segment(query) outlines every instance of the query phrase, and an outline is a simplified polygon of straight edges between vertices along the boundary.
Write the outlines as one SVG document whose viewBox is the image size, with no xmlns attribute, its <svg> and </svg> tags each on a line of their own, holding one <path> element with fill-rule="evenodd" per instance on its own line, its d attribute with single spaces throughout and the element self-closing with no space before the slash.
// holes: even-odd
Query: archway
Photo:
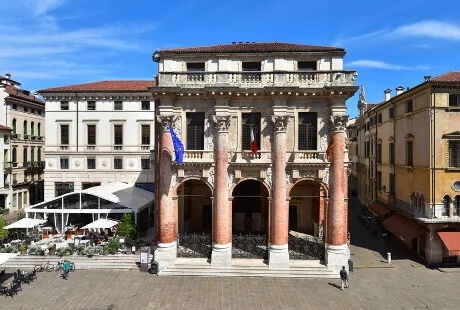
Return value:
<svg viewBox="0 0 460 310">
<path fill-rule="evenodd" d="M 232 209 L 232 229 L 233 233 L 232 242 L 232 257 L 249 258 L 266 258 L 267 252 L 268 218 L 269 220 L 269 202 L 268 200 L 269 194 L 268 190 L 264 184 L 257 180 L 251 179 L 240 181 L 234 188 L 232 194 L 233 198 Z"/>
<path fill-rule="evenodd" d="M 178 257 L 210 257 L 212 248 L 211 245 L 212 221 L 212 191 L 208 184 L 198 179 L 189 179 L 182 182 L 176 189 L 177 209 L 177 217 L 178 249 L 177 253 Z"/>
<path fill-rule="evenodd" d="M 327 194 L 325 189 L 321 183 L 313 180 L 305 179 L 298 182 L 291 187 L 289 193 L 289 250 L 291 259 L 324 259 L 324 224 L 326 216 L 325 203 L 324 199 Z"/>
</svg>

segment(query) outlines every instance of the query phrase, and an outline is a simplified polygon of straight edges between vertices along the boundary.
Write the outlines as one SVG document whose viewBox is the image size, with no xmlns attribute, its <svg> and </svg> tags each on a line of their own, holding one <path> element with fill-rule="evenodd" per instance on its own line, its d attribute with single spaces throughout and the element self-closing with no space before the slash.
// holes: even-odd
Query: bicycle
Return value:
<svg viewBox="0 0 460 310">
<path fill-rule="evenodd" d="M 34 266 L 34 270 L 37 272 L 41 272 L 45 271 L 49 272 L 54 270 L 54 268 L 50 263 L 50 261 L 47 261 L 46 265 L 45 263 L 40 265 L 36 265 Z"/>
</svg>

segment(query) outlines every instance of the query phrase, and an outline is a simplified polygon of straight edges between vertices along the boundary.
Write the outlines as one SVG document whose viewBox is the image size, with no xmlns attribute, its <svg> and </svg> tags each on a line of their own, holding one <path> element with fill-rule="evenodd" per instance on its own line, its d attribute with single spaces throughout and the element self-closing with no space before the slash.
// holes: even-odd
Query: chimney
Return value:
<svg viewBox="0 0 460 310">
<path fill-rule="evenodd" d="M 391 97 L 391 89 L 386 89 L 384 92 L 385 96 L 384 94 L 384 101 L 389 101 Z"/>
<path fill-rule="evenodd" d="M 5 73 L 5 77 L 8 79 L 11 79 L 11 74 L 9 73 Z"/>
<path fill-rule="evenodd" d="M 402 92 L 403 94 L 404 88 L 401 86 L 400 86 L 396 88 L 396 95 L 400 95 Z"/>
<path fill-rule="evenodd" d="M 427 81 L 431 79 L 431 76 L 427 75 L 428 76 L 424 76 L 424 80 Z"/>
</svg>

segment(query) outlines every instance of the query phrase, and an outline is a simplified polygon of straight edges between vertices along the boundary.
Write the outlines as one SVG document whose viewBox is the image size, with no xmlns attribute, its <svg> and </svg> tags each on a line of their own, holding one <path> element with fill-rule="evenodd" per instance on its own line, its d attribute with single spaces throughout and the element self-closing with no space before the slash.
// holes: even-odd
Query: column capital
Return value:
<svg viewBox="0 0 460 310">
<path fill-rule="evenodd" d="M 333 131 L 336 132 L 342 132 L 346 130 L 346 125 L 348 121 L 348 115 L 333 115 L 331 116 L 331 120 L 333 127 Z"/>
<path fill-rule="evenodd" d="M 173 115 L 159 115 L 158 117 L 157 115 L 157 120 L 161 125 L 161 131 L 164 132 L 169 132 L 169 125 L 173 125 L 176 120 L 176 117 Z"/>
<path fill-rule="evenodd" d="M 222 132 L 227 132 L 230 126 L 231 119 L 231 115 L 213 115 L 212 118 L 213 124 L 216 130 Z"/>
<path fill-rule="evenodd" d="M 275 131 L 286 131 L 287 126 L 289 118 L 289 115 L 274 115 L 271 117 L 271 121 L 273 122 L 275 129 Z"/>
</svg>

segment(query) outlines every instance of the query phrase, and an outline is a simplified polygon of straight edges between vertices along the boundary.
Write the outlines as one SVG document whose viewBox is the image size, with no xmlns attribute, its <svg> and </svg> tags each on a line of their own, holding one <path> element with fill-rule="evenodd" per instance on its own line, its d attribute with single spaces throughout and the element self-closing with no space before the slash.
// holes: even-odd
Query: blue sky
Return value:
<svg viewBox="0 0 460 310">
<path fill-rule="evenodd" d="M 3 0 L 0 10 L 0 75 L 8 72 L 28 90 L 107 79 L 149 79 L 157 72 L 157 66 L 150 58 L 155 49 L 226 43 L 234 41 L 272 41 L 344 47 L 347 51 L 344 68 L 358 70 L 357 84 L 365 86 L 368 103 L 382 102 L 384 89 L 391 88 L 394 96 L 396 86 L 412 87 L 422 82 L 424 75 L 436 76 L 446 71 L 460 71 L 460 2 L 453 0 L 439 0 L 428 6 L 414 0 L 377 2 L 365 1 L 245 0 L 215 1 L 211 0 L 167 1 L 62 0 Z M 348 101 L 349 115 L 356 116 L 357 94 Z"/>
</svg>

